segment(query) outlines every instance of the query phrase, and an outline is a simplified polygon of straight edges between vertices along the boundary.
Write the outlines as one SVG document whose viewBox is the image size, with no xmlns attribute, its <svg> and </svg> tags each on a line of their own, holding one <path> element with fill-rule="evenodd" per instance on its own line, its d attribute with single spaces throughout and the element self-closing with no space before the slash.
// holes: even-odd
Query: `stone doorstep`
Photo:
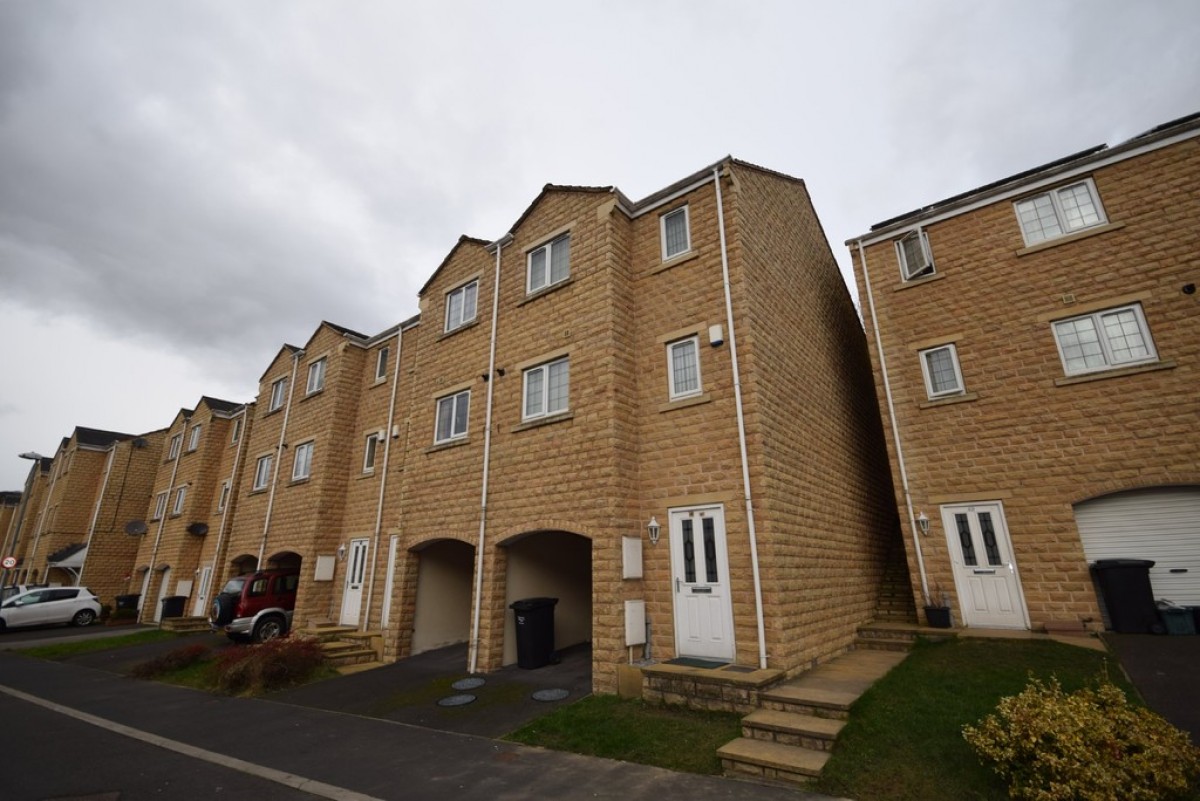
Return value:
<svg viewBox="0 0 1200 801">
<path fill-rule="evenodd" d="M 818 776 L 830 757 L 829 752 L 784 745 L 771 741 L 741 738 L 722 746 L 717 752 L 725 770 L 734 773 L 777 778 L 795 782 Z"/>
<path fill-rule="evenodd" d="M 727 669 L 738 666 L 733 665 L 712 669 L 660 663 L 641 667 L 643 675 L 648 679 L 660 678 L 670 680 L 684 679 L 698 684 L 727 685 L 743 689 L 760 690 L 778 681 L 784 675 L 783 671 L 776 669 L 755 669 L 749 672 L 743 672 Z"/>
<path fill-rule="evenodd" d="M 855 639 L 854 644 L 855 649 L 893 651 L 901 651 L 906 652 L 912 649 L 912 641 L 893 638 L 879 638 L 864 636 L 860 636 Z"/>
<path fill-rule="evenodd" d="M 817 750 L 830 751 L 841 729 L 846 725 L 845 721 L 768 709 L 759 709 L 742 719 L 743 736 L 748 738 L 773 741 L 786 745 L 798 746 Z"/>
<path fill-rule="evenodd" d="M 784 685 L 764 694 L 761 699 L 766 708 L 786 712 L 809 713 L 818 717 L 830 717 L 844 720 L 848 717 L 850 705 L 858 698 L 861 693 L 813 688 L 800 688 Z"/>
</svg>

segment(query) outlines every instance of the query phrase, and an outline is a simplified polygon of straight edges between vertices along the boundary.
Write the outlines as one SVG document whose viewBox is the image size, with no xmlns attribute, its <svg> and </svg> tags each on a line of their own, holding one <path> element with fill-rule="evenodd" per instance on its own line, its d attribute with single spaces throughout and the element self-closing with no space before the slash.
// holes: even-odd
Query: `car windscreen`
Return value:
<svg viewBox="0 0 1200 801">
<path fill-rule="evenodd" d="M 224 586 L 221 591 L 222 594 L 231 594 L 240 595 L 245 584 L 246 578 L 244 577 L 236 577 L 229 580 Z"/>
</svg>

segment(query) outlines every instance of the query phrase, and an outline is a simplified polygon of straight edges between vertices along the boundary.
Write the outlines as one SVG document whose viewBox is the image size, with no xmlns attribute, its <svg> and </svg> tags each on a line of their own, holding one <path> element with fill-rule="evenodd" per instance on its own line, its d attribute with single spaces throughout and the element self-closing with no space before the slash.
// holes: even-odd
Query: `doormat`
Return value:
<svg viewBox="0 0 1200 801">
<path fill-rule="evenodd" d="M 667 664 L 707 669 L 717 669 L 723 667 L 730 663 L 687 657 L 680 657 L 665 661 Z"/>
</svg>

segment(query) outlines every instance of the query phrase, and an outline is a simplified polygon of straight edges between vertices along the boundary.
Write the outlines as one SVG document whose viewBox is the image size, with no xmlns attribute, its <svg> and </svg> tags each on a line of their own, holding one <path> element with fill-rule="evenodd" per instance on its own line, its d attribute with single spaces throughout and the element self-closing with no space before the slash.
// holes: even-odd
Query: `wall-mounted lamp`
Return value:
<svg viewBox="0 0 1200 801">
<path fill-rule="evenodd" d="M 657 545 L 660 537 L 661 528 L 655 517 L 653 515 L 647 525 L 648 536 L 652 545 Z"/>
<path fill-rule="evenodd" d="M 918 527 L 922 535 L 928 535 L 930 522 L 926 514 L 922 511 L 918 513 L 916 520 Z"/>
<path fill-rule="evenodd" d="M 336 550 L 336 554 L 339 561 L 343 561 L 345 559 L 346 549 L 346 545 L 343 543 L 338 546 Z"/>
</svg>

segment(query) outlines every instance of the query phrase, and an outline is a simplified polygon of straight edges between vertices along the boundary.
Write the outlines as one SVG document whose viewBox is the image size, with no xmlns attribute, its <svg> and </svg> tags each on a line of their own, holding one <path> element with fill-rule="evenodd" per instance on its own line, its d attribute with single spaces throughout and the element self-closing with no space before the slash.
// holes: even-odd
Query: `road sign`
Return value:
<svg viewBox="0 0 1200 801">
<path fill-rule="evenodd" d="M 10 569 L 16 566 L 17 562 L 16 558 L 12 556 L 4 557 L 0 564 L 4 569 Z"/>
</svg>

